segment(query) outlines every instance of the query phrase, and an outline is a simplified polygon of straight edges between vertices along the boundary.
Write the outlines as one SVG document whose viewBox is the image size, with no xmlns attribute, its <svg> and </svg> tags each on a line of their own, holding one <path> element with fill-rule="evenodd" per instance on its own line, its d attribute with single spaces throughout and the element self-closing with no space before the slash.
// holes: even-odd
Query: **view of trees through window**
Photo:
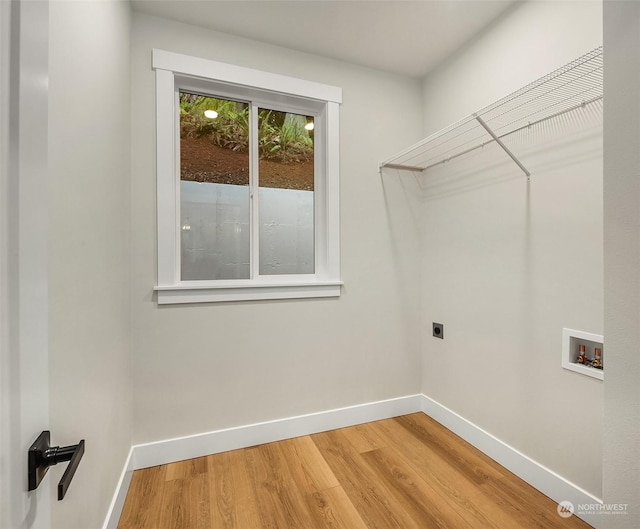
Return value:
<svg viewBox="0 0 640 529">
<path fill-rule="evenodd" d="M 249 104 L 184 92 L 180 92 L 180 124 L 181 180 L 242 185 L 249 185 Z M 286 189 L 313 190 L 314 169 L 313 117 L 259 108 L 258 113 L 259 186 Z"/>
</svg>

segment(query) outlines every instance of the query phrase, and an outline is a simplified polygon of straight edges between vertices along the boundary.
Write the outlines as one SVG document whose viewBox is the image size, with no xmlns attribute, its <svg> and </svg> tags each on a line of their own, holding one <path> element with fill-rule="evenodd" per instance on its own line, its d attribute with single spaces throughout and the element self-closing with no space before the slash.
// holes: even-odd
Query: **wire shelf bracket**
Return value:
<svg viewBox="0 0 640 529">
<path fill-rule="evenodd" d="M 474 117 L 478 122 L 488 133 L 493 139 L 506 153 L 520 168 L 526 175 L 528 180 L 530 180 L 531 173 L 527 169 L 511 151 L 493 131 L 484 121 L 480 116 L 476 115 Z"/>
<path fill-rule="evenodd" d="M 379 164 L 380 174 L 384 168 L 424 173 L 432 168 L 449 162 L 459 157 L 473 152 L 491 143 L 497 143 L 519 167 L 530 181 L 531 174 L 502 140 L 510 135 L 571 112 L 601 103 L 603 99 L 603 48 L 599 47 L 577 59 L 473 114 L 441 130 Z"/>
</svg>

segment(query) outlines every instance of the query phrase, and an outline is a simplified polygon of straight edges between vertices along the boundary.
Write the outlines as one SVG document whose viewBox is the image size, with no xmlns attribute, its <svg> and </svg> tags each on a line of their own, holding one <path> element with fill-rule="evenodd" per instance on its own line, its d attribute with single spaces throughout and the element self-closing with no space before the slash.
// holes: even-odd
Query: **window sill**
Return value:
<svg viewBox="0 0 640 529">
<path fill-rule="evenodd" d="M 201 303 L 220 302 L 310 298 L 339 297 L 341 292 L 342 281 L 273 282 L 255 282 L 229 281 L 216 284 L 192 282 L 168 286 L 157 286 L 153 289 L 157 292 L 157 301 L 159 305 L 168 304 Z"/>
</svg>

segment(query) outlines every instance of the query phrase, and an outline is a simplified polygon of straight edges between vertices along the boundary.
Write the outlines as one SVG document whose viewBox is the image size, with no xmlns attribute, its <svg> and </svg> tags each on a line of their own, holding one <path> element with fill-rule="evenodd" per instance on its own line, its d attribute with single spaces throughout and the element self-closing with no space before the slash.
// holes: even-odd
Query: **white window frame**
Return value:
<svg viewBox="0 0 640 529">
<path fill-rule="evenodd" d="M 158 303 L 163 304 L 301 298 L 338 297 L 341 293 L 340 266 L 339 173 L 339 108 L 342 98 L 341 88 L 190 56 L 154 49 L 152 57 L 152 65 L 156 73 L 156 123 L 157 227 L 158 273 L 156 289 Z M 230 97 L 242 100 L 242 95 L 250 94 L 255 101 L 263 94 L 265 107 L 276 104 L 279 109 L 296 108 L 295 101 L 302 102 L 305 109 L 314 108 L 316 151 L 314 158 L 315 183 L 314 188 L 314 221 L 315 273 L 269 276 L 257 275 L 250 280 L 181 281 L 179 165 L 179 135 L 178 90 L 183 89 L 187 91 L 209 86 L 218 89 L 223 85 Z M 251 228 L 254 232 L 258 228 L 257 219 L 253 219 Z M 252 192 L 252 200 L 257 200 L 257 192 Z"/>
</svg>

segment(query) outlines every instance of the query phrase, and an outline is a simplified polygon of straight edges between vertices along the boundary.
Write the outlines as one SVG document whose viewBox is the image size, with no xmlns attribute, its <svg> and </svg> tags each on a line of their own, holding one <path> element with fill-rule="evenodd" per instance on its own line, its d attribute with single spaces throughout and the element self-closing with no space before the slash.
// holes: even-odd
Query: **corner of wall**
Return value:
<svg viewBox="0 0 640 529">
<path fill-rule="evenodd" d="M 640 387 L 640 358 L 638 354 L 640 347 L 640 216 L 638 206 L 640 199 L 640 152 L 637 147 L 640 142 L 640 57 L 637 52 L 640 47 L 640 3 L 606 0 L 604 4 L 605 96 L 604 151 L 605 297 L 605 335 L 609 367 L 606 374 L 604 400 L 603 490 L 605 502 L 612 505 L 623 504 L 627 509 L 621 516 L 611 516 L 609 529 L 633 529 L 640 526 L 640 505 L 637 500 L 640 487 Z"/>
</svg>

